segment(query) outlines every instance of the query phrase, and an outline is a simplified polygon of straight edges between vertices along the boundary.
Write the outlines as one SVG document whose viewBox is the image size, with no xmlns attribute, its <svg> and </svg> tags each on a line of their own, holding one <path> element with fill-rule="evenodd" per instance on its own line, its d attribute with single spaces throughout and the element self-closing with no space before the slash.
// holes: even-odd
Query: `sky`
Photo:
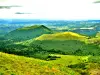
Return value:
<svg viewBox="0 0 100 75">
<path fill-rule="evenodd" d="M 53 19 L 68 20 L 78 20 L 83 19 L 81 20 L 86 19 L 100 19 L 100 3 L 92 3 L 96 0 L 0 0 L 0 6 L 4 6 L 17 5 L 22 7 L 13 7 L 10 9 L 0 9 L 0 18 L 22 18 L 27 19 L 25 18 L 36 19 Z M 23 14 L 16 14 L 16 12 L 25 13 Z M 29 13 L 31 14 L 28 14 Z"/>
</svg>

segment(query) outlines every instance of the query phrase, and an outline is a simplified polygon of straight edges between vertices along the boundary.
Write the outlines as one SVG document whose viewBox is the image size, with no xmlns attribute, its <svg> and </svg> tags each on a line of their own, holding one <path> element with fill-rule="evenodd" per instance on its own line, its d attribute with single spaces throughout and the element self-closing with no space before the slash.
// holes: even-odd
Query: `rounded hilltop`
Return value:
<svg viewBox="0 0 100 75">
<path fill-rule="evenodd" d="M 41 36 L 35 39 L 38 40 L 79 40 L 87 38 L 85 37 L 87 36 L 83 36 L 79 34 L 72 32 L 59 32 L 61 33 L 48 34 L 44 34 Z"/>
</svg>

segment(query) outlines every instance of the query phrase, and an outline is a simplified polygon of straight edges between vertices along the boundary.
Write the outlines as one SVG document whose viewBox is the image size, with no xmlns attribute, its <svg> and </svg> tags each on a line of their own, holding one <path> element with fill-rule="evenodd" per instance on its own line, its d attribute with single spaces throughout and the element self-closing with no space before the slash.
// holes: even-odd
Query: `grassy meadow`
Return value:
<svg viewBox="0 0 100 75">
<path fill-rule="evenodd" d="M 98 63 L 94 62 L 93 61 L 95 57 L 89 56 L 82 56 L 66 55 L 55 55 L 58 56 L 62 57 L 55 60 L 49 61 L 48 61 L 32 58 L 21 56 L 17 56 L 13 54 L 9 54 L 0 52 L 0 63 L 1 61 L 0 65 L 1 69 L 0 67 L 0 74 L 3 75 L 48 75 L 46 74 L 51 75 L 85 75 L 83 74 L 88 75 L 91 73 L 91 75 L 94 75 L 94 73 L 97 74 L 95 73 L 100 73 L 99 69 L 100 67 L 99 63 L 100 61 L 99 60 L 100 58 L 97 59 L 95 59 L 99 61 Z M 52 57 L 54 55 L 53 53 Z"/>
</svg>

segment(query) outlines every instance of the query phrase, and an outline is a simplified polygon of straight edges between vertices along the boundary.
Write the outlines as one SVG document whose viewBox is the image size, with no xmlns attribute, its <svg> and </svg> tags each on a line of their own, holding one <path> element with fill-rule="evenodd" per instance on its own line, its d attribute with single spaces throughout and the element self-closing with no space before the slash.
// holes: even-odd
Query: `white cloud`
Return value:
<svg viewBox="0 0 100 75">
<path fill-rule="evenodd" d="M 3 18 L 34 18 L 38 19 L 36 18 L 45 19 L 100 19 L 100 4 L 94 4 L 92 3 L 96 0 L 8 0 L 8 1 L 0 3 L 0 4 L 4 5 L 2 4 L 6 5 L 4 4 L 9 5 L 19 5 L 23 6 L 23 7 L 8 9 L 10 10 L 4 9 L 5 10 L 0 10 L 0 17 Z M 21 13 L 21 15 L 13 14 L 16 12 L 25 12 L 34 13 L 32 14 L 26 14 L 22 15 Z"/>
</svg>

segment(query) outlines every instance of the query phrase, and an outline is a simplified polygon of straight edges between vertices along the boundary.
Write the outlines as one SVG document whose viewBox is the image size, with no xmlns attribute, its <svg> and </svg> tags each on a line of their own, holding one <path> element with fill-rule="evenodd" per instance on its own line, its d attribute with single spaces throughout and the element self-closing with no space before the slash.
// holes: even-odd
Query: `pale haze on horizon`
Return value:
<svg viewBox="0 0 100 75">
<path fill-rule="evenodd" d="M 79 19 L 77 20 L 84 19 L 100 19 L 100 5 L 98 2 L 97 4 L 93 3 L 95 0 L 0 0 L 0 5 L 4 6 L 5 5 L 18 5 L 23 7 L 14 7 L 10 9 L 0 9 L 0 18 L 23 18 L 38 19 L 55 19 L 70 20 L 74 20 L 75 18 L 75 20 Z M 18 12 L 33 13 L 31 14 L 16 14 L 14 13 Z"/>
</svg>

